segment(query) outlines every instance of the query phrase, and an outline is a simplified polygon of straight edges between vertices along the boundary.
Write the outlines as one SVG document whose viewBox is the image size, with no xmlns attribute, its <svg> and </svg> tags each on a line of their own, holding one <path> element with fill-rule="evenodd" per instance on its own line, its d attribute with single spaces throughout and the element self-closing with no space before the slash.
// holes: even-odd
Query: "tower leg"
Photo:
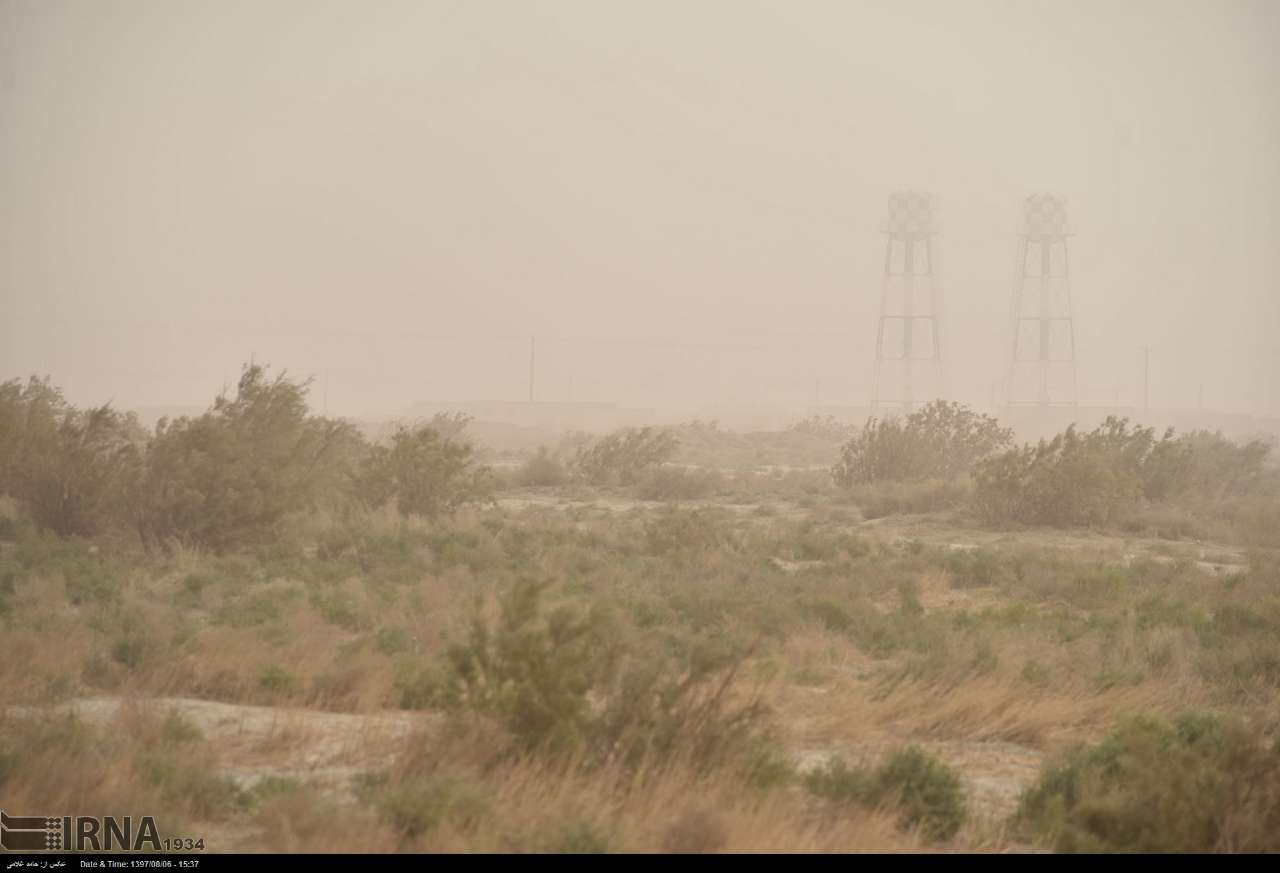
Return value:
<svg viewBox="0 0 1280 873">
<path fill-rule="evenodd" d="M 1040 370 L 1039 403 L 1043 406 L 1048 406 L 1050 402 L 1049 388 L 1051 319 L 1050 306 L 1050 283 L 1051 243 L 1042 240 L 1039 244 L 1040 250 L 1040 276 L 1039 289 L 1040 295 L 1039 308 L 1040 346 L 1039 350 Z"/>
<path fill-rule="evenodd" d="M 937 398 L 946 400 L 947 392 L 944 377 L 941 336 L 942 314 L 939 307 L 939 297 L 934 266 L 934 250 L 931 237 L 926 237 L 924 246 L 926 255 L 930 300 L 932 351 L 934 362 L 935 389 Z"/>
<path fill-rule="evenodd" d="M 914 286 L 914 256 L 915 240 L 908 236 L 904 242 L 904 258 L 903 325 L 904 337 L 903 344 L 903 409 L 909 412 L 913 403 L 913 378 Z"/>
</svg>

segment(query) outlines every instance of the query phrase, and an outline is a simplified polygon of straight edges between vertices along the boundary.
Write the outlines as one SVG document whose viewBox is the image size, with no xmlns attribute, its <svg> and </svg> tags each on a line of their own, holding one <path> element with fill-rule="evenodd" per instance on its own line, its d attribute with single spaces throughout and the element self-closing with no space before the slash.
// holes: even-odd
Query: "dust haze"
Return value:
<svg viewBox="0 0 1280 873">
<path fill-rule="evenodd" d="M 684 412 L 712 404 L 788 409 L 869 403 L 887 196 L 898 188 L 923 188 L 938 197 L 940 274 L 951 397 L 982 404 L 1003 376 L 1021 199 L 1044 190 L 1068 200 L 1081 404 L 1139 406 L 1143 345 L 1152 346 L 1151 405 L 1276 415 L 1280 309 L 1271 267 L 1280 198 L 1280 107 L 1274 97 L 1280 15 L 1271 3 L 621 3 L 294 3 L 4 3 L 0 12 L 0 228 L 4 374 L 47 373 L 84 403 L 112 397 L 121 406 L 200 406 L 252 356 L 325 381 L 331 413 L 398 413 L 418 402 L 526 399 L 529 336 L 539 337 L 536 398 L 607 402 Z"/>
<path fill-rule="evenodd" d="M 1280 852 L 1280 296 L 1274 266 L 1280 232 L 1280 5 L 1269 0 L 844 2 L 504 0 L 0 0 L 0 851 L 25 853 L 162 851 L 216 866 L 222 853 Z"/>
</svg>

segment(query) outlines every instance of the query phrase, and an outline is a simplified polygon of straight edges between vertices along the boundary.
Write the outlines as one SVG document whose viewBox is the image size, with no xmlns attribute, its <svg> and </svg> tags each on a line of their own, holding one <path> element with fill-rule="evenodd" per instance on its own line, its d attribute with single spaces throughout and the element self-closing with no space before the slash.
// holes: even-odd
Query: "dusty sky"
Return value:
<svg viewBox="0 0 1280 873">
<path fill-rule="evenodd" d="M 924 187 L 938 196 L 948 378 L 953 398 L 984 404 L 1004 368 L 1019 201 L 1032 191 L 1055 191 L 1068 199 L 1081 402 L 1130 404 L 1140 398 L 1140 345 L 1152 345 L 1152 404 L 1238 411 L 1280 411 L 1280 2 L 846 2 L 604 2 L 600 0 L 425 2 L 0 0 L 0 378 L 47 372 L 79 403 L 205 404 L 249 356 L 317 378 L 316 400 L 336 413 L 394 412 L 418 400 L 524 398 L 530 334 L 538 335 L 537 396 L 648 405 L 862 403 L 868 400 L 884 241 L 879 231 L 891 190 Z"/>
</svg>

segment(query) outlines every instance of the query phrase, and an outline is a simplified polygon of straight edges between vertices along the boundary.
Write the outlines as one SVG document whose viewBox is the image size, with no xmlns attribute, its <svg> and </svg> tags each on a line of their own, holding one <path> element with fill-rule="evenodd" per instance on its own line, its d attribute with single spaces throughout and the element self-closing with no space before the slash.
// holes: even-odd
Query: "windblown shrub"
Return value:
<svg viewBox="0 0 1280 873">
<path fill-rule="evenodd" d="M 491 491 L 488 469 L 474 465 L 474 449 L 470 444 L 443 436 L 430 426 L 412 427 L 400 426 L 392 436 L 389 445 L 375 445 L 369 450 L 357 478 L 356 489 L 361 499 L 373 506 L 381 506 L 394 498 L 401 513 L 433 517 L 453 511 L 463 505 L 488 499 Z"/>
<path fill-rule="evenodd" d="M 476 617 L 467 641 L 450 646 L 444 668 L 433 672 L 432 686 L 436 705 L 460 707 L 494 718 L 508 730 L 522 751 L 552 754 L 583 752 L 590 762 L 670 763 L 679 758 L 701 767 L 714 767 L 744 753 L 756 736 L 761 709 L 757 704 L 729 705 L 728 693 L 748 652 L 720 641 L 693 645 L 683 666 L 673 665 L 654 651 L 630 651 L 611 612 L 598 606 L 584 613 L 562 606 L 544 615 L 540 604 L 547 583 L 521 580 L 502 597 L 497 624 Z"/>
<path fill-rule="evenodd" d="M 200 417 L 159 422 L 151 443 L 134 504 L 136 526 L 145 544 L 175 539 L 217 549 L 270 538 L 286 515 L 336 495 L 339 482 L 350 474 L 350 466 L 363 449 L 363 441 L 350 424 L 309 415 L 306 400 L 308 384 L 289 381 L 284 373 L 269 381 L 262 366 L 246 366 L 234 397 L 218 396 L 210 410 Z"/>
<path fill-rule="evenodd" d="M 678 445 L 677 437 L 670 432 L 649 427 L 621 429 L 598 439 L 588 446 L 579 449 L 575 461 L 576 467 L 586 480 L 595 485 L 629 485 L 635 483 L 642 472 L 670 460 Z"/>
<path fill-rule="evenodd" d="M 1011 443 L 1013 430 L 1001 427 L 994 418 L 976 413 L 961 404 L 938 400 L 903 418 L 868 420 L 862 430 L 843 447 L 841 459 L 832 470 L 833 479 L 842 487 L 885 481 L 910 481 L 928 479 L 952 479 L 970 471 L 977 462 Z"/>
<path fill-rule="evenodd" d="M 1023 796 L 1017 819 L 1020 825 L 1061 852 L 1187 852 L 1232 851 L 1264 852 L 1280 850 L 1280 747 L 1240 724 L 1208 715 L 1185 715 L 1172 724 L 1153 718 L 1135 718 L 1121 724 L 1096 746 L 1077 749 L 1060 762 L 1045 768 L 1038 782 Z"/>
<path fill-rule="evenodd" d="M 1158 440 L 1151 428 L 1131 427 L 1126 419 L 1110 417 L 1098 428 L 1081 434 L 1072 426 L 1051 440 L 1012 449 L 981 462 L 975 470 L 975 506 L 991 521 L 1019 520 L 1052 525 L 1104 525 L 1113 523 L 1144 500 L 1162 500 L 1193 492 L 1200 499 L 1245 493 L 1261 484 L 1268 447 L 1259 441 L 1239 447 L 1220 436 L 1200 432 L 1175 438 L 1171 428 Z"/>
<path fill-rule="evenodd" d="M 900 809 L 900 826 L 906 828 L 919 826 L 924 836 L 931 841 L 945 841 L 955 835 L 967 817 L 967 805 L 960 777 L 949 767 L 917 747 L 911 746 L 898 752 L 873 771 L 849 766 L 838 758 L 806 775 L 805 784 L 811 793 L 836 803 L 857 803 L 870 807 L 891 804 Z"/>
<path fill-rule="evenodd" d="M 474 619 L 467 642 L 452 645 L 447 652 L 450 671 L 448 697 L 471 709 L 497 717 L 526 749 L 563 751 L 579 745 L 589 733 L 593 715 L 586 695 L 616 666 L 617 638 L 610 631 L 607 614 L 598 608 L 582 616 L 567 607 L 556 610 L 544 619 L 540 613 L 540 598 L 547 584 L 522 579 L 502 598 L 498 623 L 492 628 L 481 616 Z"/>
<path fill-rule="evenodd" d="M 86 535 L 98 532 L 120 516 L 139 472 L 146 435 L 133 413 L 123 414 L 105 406 L 80 411 L 66 402 L 59 390 L 47 381 L 33 377 L 25 385 L 15 380 L 0 385 L 0 491 L 16 498 L 38 525 L 61 535 Z"/>
<path fill-rule="evenodd" d="M 1184 434 L 1174 440 L 1169 436 L 1155 445 L 1142 470 L 1145 497 L 1152 500 L 1161 500 L 1191 495 L 1200 500 L 1242 496 L 1255 493 L 1267 483 L 1265 465 L 1271 446 L 1260 440 L 1237 443 L 1217 433 L 1202 430 Z"/>
</svg>

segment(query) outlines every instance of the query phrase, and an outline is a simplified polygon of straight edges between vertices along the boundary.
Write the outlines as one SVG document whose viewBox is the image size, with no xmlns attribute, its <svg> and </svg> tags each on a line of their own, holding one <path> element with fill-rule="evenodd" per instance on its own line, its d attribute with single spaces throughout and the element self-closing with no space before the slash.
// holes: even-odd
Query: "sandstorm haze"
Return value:
<svg viewBox="0 0 1280 873">
<path fill-rule="evenodd" d="M 1280 7 L 1268 2 L 988 3 L 219 2 L 5 2 L 0 18 L 0 377 L 48 373 L 74 403 L 201 407 L 250 357 L 318 378 L 313 399 L 334 414 L 396 413 L 422 401 L 524 399 L 530 336 L 538 337 L 536 396 L 687 410 L 707 404 L 864 406 L 869 399 L 887 196 L 901 188 L 936 194 L 948 379 L 952 398 L 984 405 L 1005 364 L 1014 247 L 1022 197 L 1045 190 L 1068 199 L 1081 404 L 1141 404 L 1140 345 L 1152 346 L 1151 405 L 1275 415 L 1280 411 L 1280 294 L 1274 265 L 1280 230 Z"/>
</svg>

